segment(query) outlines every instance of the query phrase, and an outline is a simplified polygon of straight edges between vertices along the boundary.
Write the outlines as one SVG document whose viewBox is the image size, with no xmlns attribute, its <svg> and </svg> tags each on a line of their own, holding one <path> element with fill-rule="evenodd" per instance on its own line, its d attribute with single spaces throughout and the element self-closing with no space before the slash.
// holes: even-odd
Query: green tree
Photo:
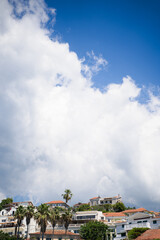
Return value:
<svg viewBox="0 0 160 240">
<path fill-rule="evenodd" d="M 108 226 L 106 225 L 102 222 L 95 221 L 91 221 L 87 223 L 86 224 L 81 226 L 80 231 L 80 235 L 82 239 L 89 240 L 103 240 L 101 239 L 105 240 L 106 239 L 106 235 L 108 232 Z"/>
<path fill-rule="evenodd" d="M 5 233 L 2 231 L 0 231 L 0 240 L 17 240 L 17 237 L 15 236 L 11 236 L 7 233 Z M 24 239 L 22 238 L 18 239 L 20 240 Z"/>
<path fill-rule="evenodd" d="M 113 210 L 116 212 L 120 212 L 125 210 L 126 209 L 124 204 L 122 202 L 118 202 L 112 205 L 113 206 Z"/>
<path fill-rule="evenodd" d="M 66 189 L 64 192 L 64 194 L 62 194 L 63 198 L 66 202 L 67 204 L 68 202 L 72 197 L 73 195 L 70 189 Z"/>
<path fill-rule="evenodd" d="M 74 210 L 79 211 L 87 211 L 91 210 L 91 208 L 89 204 L 82 204 Z"/>
<path fill-rule="evenodd" d="M 26 238 L 27 239 L 29 239 L 29 225 L 32 217 L 34 217 L 34 208 L 35 210 L 34 206 L 30 205 L 31 206 L 27 206 L 27 208 L 25 210 L 24 214 L 26 218 L 27 231 Z"/>
<path fill-rule="evenodd" d="M 131 240 L 135 239 L 147 230 L 150 228 L 134 228 L 128 232 L 128 239 Z"/>
<path fill-rule="evenodd" d="M 11 198 L 5 198 L 7 199 L 3 199 L 0 204 L 0 212 L 4 207 L 4 206 L 13 202 L 13 199 Z"/>
<path fill-rule="evenodd" d="M 112 204 L 105 204 L 103 205 L 104 207 L 106 212 L 109 212 L 113 210 L 113 208 Z"/>
<path fill-rule="evenodd" d="M 53 240 L 54 238 L 54 229 L 56 225 L 60 220 L 60 213 L 58 208 L 53 208 L 55 209 L 51 208 L 49 211 L 49 222 L 51 223 L 53 230 Z"/>
<path fill-rule="evenodd" d="M 19 206 L 16 211 L 14 217 L 17 221 L 16 228 L 18 227 L 18 231 L 17 238 L 19 238 L 19 231 L 22 221 L 24 218 L 25 214 L 25 210 L 23 206 Z M 15 234 L 17 231 L 16 229 Z"/>
<path fill-rule="evenodd" d="M 37 207 L 37 211 L 34 216 L 35 219 L 40 227 L 40 238 L 42 233 L 42 240 L 44 239 L 44 233 L 45 233 L 49 218 L 49 206 L 45 204 L 41 204 L 41 205 Z"/>
<path fill-rule="evenodd" d="M 70 209 L 67 209 L 67 211 L 66 209 L 62 215 L 61 219 L 63 223 L 65 228 L 65 229 L 66 234 L 68 229 L 70 222 L 71 224 L 72 218 L 72 213 Z"/>
</svg>

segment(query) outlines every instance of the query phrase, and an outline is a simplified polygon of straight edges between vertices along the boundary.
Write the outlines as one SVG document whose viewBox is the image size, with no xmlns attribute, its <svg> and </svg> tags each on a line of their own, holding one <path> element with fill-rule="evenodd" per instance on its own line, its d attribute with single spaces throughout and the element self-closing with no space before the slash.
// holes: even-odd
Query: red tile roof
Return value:
<svg viewBox="0 0 160 240">
<path fill-rule="evenodd" d="M 104 213 L 102 214 L 106 217 L 126 217 L 126 215 L 122 212 L 111 212 L 109 213 Z"/>
<path fill-rule="evenodd" d="M 52 204 L 65 203 L 65 202 L 60 200 L 58 201 L 51 201 L 44 204 Z"/>
<path fill-rule="evenodd" d="M 94 197 L 89 200 L 92 200 L 97 199 L 101 197 Z"/>
<path fill-rule="evenodd" d="M 144 208 L 139 208 L 137 209 L 131 209 L 123 211 L 123 213 L 132 213 L 140 212 L 144 212 L 148 211 Z"/>
<path fill-rule="evenodd" d="M 147 240 L 160 239 L 160 229 L 150 229 L 148 230 L 135 239 L 136 240 Z"/>
<path fill-rule="evenodd" d="M 158 212 L 153 211 L 149 211 L 149 213 L 154 214 L 156 215 L 154 216 L 160 216 L 160 213 Z"/>
<path fill-rule="evenodd" d="M 67 232 L 64 230 L 54 230 L 54 235 L 66 235 L 64 234 L 69 235 L 75 235 L 75 236 L 79 235 L 79 234 L 67 231 Z M 53 230 L 47 230 L 45 233 L 45 235 L 48 235 L 53 234 Z M 34 234 L 32 235 L 36 234 L 36 235 L 40 234 L 40 232 L 36 232 L 34 233 L 30 233 L 30 235 Z"/>
</svg>

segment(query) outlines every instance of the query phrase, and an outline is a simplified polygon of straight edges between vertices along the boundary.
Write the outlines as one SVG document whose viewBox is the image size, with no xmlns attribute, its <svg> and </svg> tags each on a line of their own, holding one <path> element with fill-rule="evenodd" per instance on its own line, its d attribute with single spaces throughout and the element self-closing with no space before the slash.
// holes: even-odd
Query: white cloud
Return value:
<svg viewBox="0 0 160 240">
<path fill-rule="evenodd" d="M 102 56 L 102 55 L 97 56 L 95 55 L 93 49 L 91 52 L 87 52 L 86 55 L 88 57 L 81 59 L 81 63 L 82 71 L 86 77 L 86 78 L 91 79 L 92 79 L 93 75 L 98 73 L 98 72 L 104 68 L 108 65 L 108 63 Z"/>
<path fill-rule="evenodd" d="M 160 139 L 160 112 L 159 99 L 152 95 L 148 104 L 140 104 L 137 99 L 141 91 L 129 76 L 125 77 L 121 84 L 110 84 L 103 93 L 98 89 L 92 88 L 91 79 L 83 76 L 82 72 L 84 65 L 75 53 L 69 50 L 69 45 L 48 39 L 49 32 L 41 25 L 40 13 L 44 7 L 44 3 L 37 1 L 29 1 L 33 4 L 37 2 L 34 14 L 27 13 L 21 20 L 11 17 L 12 8 L 5 0 L 1 0 L 0 5 L 1 30 L 0 35 L 0 81 L 1 85 L 0 94 L 0 157 L 1 161 L 0 174 L 0 192 L 10 196 L 23 195 L 37 202 L 60 199 L 65 188 L 70 188 L 74 194 L 72 202 L 85 201 L 96 195 L 108 196 L 120 193 L 126 201 L 133 202 L 138 205 L 151 206 L 155 207 L 159 205 L 160 192 L 158 188 L 160 179 L 159 172 L 160 165 L 159 161 L 160 153 L 159 145 Z M 100 64 L 106 65 L 105 60 L 100 59 L 97 64 L 98 71 Z"/>
</svg>

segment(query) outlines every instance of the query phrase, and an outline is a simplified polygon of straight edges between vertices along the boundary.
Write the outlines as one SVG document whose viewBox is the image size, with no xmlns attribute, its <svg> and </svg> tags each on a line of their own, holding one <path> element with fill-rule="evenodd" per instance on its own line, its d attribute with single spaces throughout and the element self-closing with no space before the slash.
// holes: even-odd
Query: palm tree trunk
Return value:
<svg viewBox="0 0 160 240">
<path fill-rule="evenodd" d="M 44 239 L 44 232 L 42 232 L 42 240 Z"/>
<path fill-rule="evenodd" d="M 19 229 L 20 225 L 18 223 L 18 230 L 17 239 L 19 239 Z"/>
<path fill-rule="evenodd" d="M 67 239 L 67 228 L 65 228 L 65 239 Z"/>
<path fill-rule="evenodd" d="M 54 238 L 54 226 L 53 228 L 53 240 Z"/>
<path fill-rule="evenodd" d="M 27 224 L 27 230 L 26 239 L 30 238 L 29 237 L 29 224 Z"/>
<path fill-rule="evenodd" d="M 40 240 L 41 240 L 41 229 L 40 231 Z"/>
<path fill-rule="evenodd" d="M 17 236 L 17 223 L 15 226 L 15 236 Z"/>
</svg>

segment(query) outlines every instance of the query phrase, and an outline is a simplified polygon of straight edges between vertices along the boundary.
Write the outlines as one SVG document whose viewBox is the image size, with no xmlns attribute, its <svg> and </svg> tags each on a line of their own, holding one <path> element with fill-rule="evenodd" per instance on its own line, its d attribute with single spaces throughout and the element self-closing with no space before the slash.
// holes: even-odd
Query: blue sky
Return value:
<svg viewBox="0 0 160 240">
<path fill-rule="evenodd" d="M 159 84 L 160 69 L 159 65 L 160 59 L 160 17 L 159 13 L 160 9 L 160 3 L 158 0 L 148 1 L 141 0 L 141 1 L 136 0 L 126 1 L 128 0 L 99 1 L 71 0 L 67 1 L 63 0 L 56 0 L 52 1 L 46 0 L 47 6 L 56 8 L 56 16 L 55 33 L 59 35 L 64 42 L 68 42 L 71 50 L 75 51 L 79 57 L 85 56 L 86 52 L 93 50 L 97 55 L 101 53 L 105 59 L 109 62 L 109 64 L 105 71 L 103 71 L 93 78 L 96 86 L 101 88 L 111 82 L 120 82 L 123 76 L 130 75 L 140 86 L 145 85 L 151 87 L 153 85 L 158 86 Z"/>
<path fill-rule="evenodd" d="M 91 198 L 99 195 L 103 197 L 121 194 L 125 204 L 139 207 L 143 206 L 150 210 L 159 210 L 160 192 L 159 187 L 160 151 L 159 145 L 160 139 L 160 97 L 159 86 L 160 30 L 159 1 L 67 1 L 57 0 L 53 1 L 33 0 L 0 0 L 0 7 L 0 85 L 0 180 L 0 200 L 8 196 L 18 200 L 30 200 L 37 204 L 61 199 L 61 195 L 67 187 L 74 193 L 71 205 L 77 202 L 87 202 Z M 52 9 L 56 9 L 56 15 Z M 54 24 L 50 25 L 52 19 Z M 86 61 L 82 61 L 85 57 Z"/>
</svg>

